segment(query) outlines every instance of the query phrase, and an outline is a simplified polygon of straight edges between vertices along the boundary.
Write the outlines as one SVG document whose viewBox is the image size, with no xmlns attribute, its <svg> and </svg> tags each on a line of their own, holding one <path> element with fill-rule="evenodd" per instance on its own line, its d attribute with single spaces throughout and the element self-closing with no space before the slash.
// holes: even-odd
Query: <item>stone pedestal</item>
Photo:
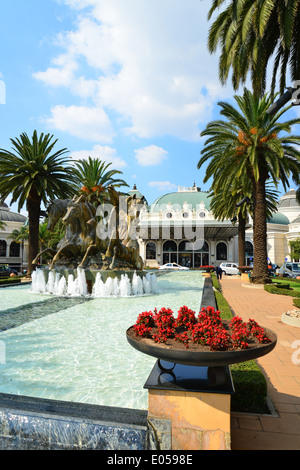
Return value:
<svg viewBox="0 0 300 470">
<path fill-rule="evenodd" d="M 250 282 L 249 275 L 249 273 L 247 272 L 243 272 L 245 273 L 241 273 L 241 280 L 244 282 Z"/>
<path fill-rule="evenodd" d="M 177 364 L 169 372 L 161 369 L 158 361 L 144 386 L 148 389 L 148 421 L 157 423 L 170 422 L 170 442 L 171 450 L 230 450 L 231 445 L 230 430 L 230 412 L 231 396 L 234 390 L 229 367 L 217 368 L 220 373 L 217 377 L 212 370 L 206 367 L 185 366 Z M 160 436 L 160 429 L 156 429 L 155 435 Z M 173 364 L 164 362 L 164 367 L 167 363 L 171 369 Z"/>
</svg>

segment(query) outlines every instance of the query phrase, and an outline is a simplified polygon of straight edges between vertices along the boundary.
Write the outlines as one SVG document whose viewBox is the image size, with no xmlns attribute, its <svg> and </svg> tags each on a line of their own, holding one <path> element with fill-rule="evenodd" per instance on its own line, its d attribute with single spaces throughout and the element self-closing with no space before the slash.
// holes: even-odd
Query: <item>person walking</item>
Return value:
<svg viewBox="0 0 300 470">
<path fill-rule="evenodd" d="M 222 270 L 219 265 L 218 267 L 217 265 L 216 270 L 217 279 L 220 280 L 222 279 Z"/>
</svg>

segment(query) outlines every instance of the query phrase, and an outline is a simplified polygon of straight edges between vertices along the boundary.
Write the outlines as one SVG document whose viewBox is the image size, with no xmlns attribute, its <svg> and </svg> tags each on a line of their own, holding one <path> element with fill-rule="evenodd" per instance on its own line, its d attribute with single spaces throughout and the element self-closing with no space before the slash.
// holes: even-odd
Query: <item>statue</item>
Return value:
<svg viewBox="0 0 300 470">
<path fill-rule="evenodd" d="M 64 200 L 58 199 L 51 202 L 47 208 L 48 223 L 47 227 L 51 232 L 60 219 L 65 226 L 65 236 L 58 244 L 56 250 L 48 248 L 39 253 L 33 263 L 38 264 L 39 257 L 43 254 L 48 253 L 54 255 L 49 268 L 60 267 L 72 268 L 77 267 L 109 270 L 143 270 L 143 261 L 139 254 L 139 246 L 136 237 L 136 230 L 139 220 L 139 212 L 144 203 L 144 198 L 139 199 L 135 196 L 128 196 L 116 191 L 113 187 L 109 185 L 108 190 L 110 199 L 107 237 L 97 236 L 98 228 L 96 209 L 87 199 L 85 195 Z"/>
</svg>

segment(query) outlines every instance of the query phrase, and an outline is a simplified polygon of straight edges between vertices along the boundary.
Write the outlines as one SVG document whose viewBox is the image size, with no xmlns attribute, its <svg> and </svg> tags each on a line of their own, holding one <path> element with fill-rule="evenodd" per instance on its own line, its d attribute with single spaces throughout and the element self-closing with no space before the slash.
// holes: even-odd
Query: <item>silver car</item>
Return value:
<svg viewBox="0 0 300 470">
<path fill-rule="evenodd" d="M 236 263 L 224 262 L 225 263 L 221 263 L 220 266 L 222 270 L 223 274 L 227 275 L 225 274 L 235 275 L 239 273 L 238 265 Z"/>
<path fill-rule="evenodd" d="M 190 270 L 188 269 L 190 268 L 181 266 L 176 263 L 168 263 L 166 264 L 161 266 L 160 265 L 158 269 L 167 270 L 171 269 L 174 270 Z"/>
</svg>

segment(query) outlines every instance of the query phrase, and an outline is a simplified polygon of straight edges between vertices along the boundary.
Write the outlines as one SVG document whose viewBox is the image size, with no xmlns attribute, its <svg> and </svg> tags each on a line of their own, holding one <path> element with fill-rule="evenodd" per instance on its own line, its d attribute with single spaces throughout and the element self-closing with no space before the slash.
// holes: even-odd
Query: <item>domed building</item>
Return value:
<svg viewBox="0 0 300 470">
<path fill-rule="evenodd" d="M 24 245 L 15 242 L 10 236 L 14 230 L 19 230 L 27 221 L 26 217 L 18 213 L 12 212 L 6 203 L 0 200 L 0 220 L 1 224 L 0 231 L 0 264 L 7 264 L 11 267 L 21 271 L 21 266 L 26 267 L 28 262 L 28 258 L 27 254 L 28 250 L 26 240 Z"/>
<path fill-rule="evenodd" d="M 193 268 L 209 265 L 217 266 L 224 261 L 238 263 L 238 224 L 230 220 L 220 221 L 215 219 L 210 208 L 209 192 L 202 191 L 195 184 L 191 187 L 179 187 L 177 192 L 168 193 L 160 197 L 150 205 L 145 204 L 140 216 L 140 254 L 148 267 L 153 267 L 172 262 Z M 289 241 L 300 237 L 300 207 L 296 200 L 296 190 L 291 190 L 279 199 L 278 210 L 268 221 L 267 228 L 268 256 L 272 263 L 282 265 L 285 259 L 289 259 Z M 251 217 L 249 217 L 246 233 L 246 245 L 245 255 L 248 266 L 253 260 L 253 230 Z"/>
</svg>

